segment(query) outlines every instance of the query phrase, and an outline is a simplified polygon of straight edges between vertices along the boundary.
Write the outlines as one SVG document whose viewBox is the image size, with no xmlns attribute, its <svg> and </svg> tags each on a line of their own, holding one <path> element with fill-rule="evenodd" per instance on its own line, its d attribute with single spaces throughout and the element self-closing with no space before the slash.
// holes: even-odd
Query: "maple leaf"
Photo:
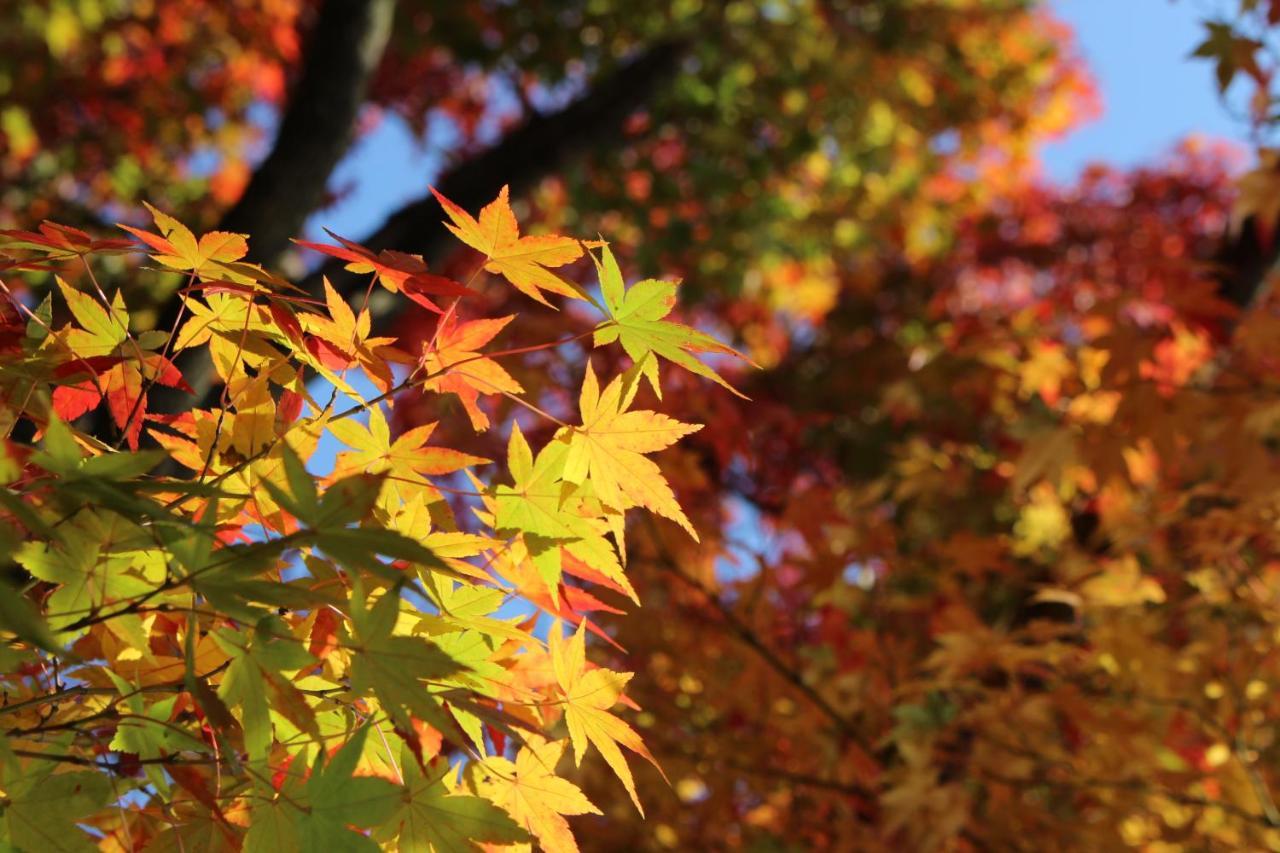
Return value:
<svg viewBox="0 0 1280 853">
<path fill-rule="evenodd" d="M 1238 72 L 1245 71 L 1257 81 L 1267 79 L 1255 56 L 1264 46 L 1256 40 L 1240 36 L 1229 23 L 1218 21 L 1204 21 L 1203 25 L 1207 32 L 1205 39 L 1193 52 L 1192 56 L 1216 60 L 1215 73 L 1220 93 L 1225 93 Z"/>
<path fill-rule="evenodd" d="M 1038 393 L 1047 405 L 1055 406 L 1061 395 L 1061 389 L 1064 381 L 1076 374 L 1076 366 L 1067 355 L 1060 343 L 1044 341 L 1036 341 L 1030 347 L 1031 351 L 1028 358 L 1019 368 L 1020 378 L 1020 393 L 1027 397 Z"/>
<path fill-rule="evenodd" d="M 424 348 L 421 365 L 432 378 L 422 384 L 424 389 L 457 395 L 477 432 L 486 430 L 491 425 L 488 417 L 478 406 L 478 399 L 481 394 L 520 393 L 525 389 L 499 363 L 478 353 L 478 349 L 492 340 L 513 319 L 514 315 L 492 319 L 483 319 L 459 323 L 455 313 L 443 319 L 433 345 Z"/>
<path fill-rule="evenodd" d="M 365 427 L 352 420 L 336 420 L 330 423 L 330 429 L 339 440 L 355 450 L 338 454 L 333 476 L 338 477 L 359 472 L 388 474 L 384 488 L 384 504 L 389 497 L 395 507 L 423 492 L 435 493 L 426 477 L 448 474 L 477 465 L 488 464 L 491 460 L 443 447 L 430 447 L 426 444 L 436 427 L 434 422 L 414 427 L 392 440 L 388 423 L 377 406 L 369 409 L 369 426 Z"/>
<path fill-rule="evenodd" d="M 370 726 L 365 724 L 327 761 L 324 749 L 318 751 L 309 776 L 300 779 L 301 770 L 293 767 L 293 761 L 283 774 L 281 792 L 272 791 L 255 808 L 244 846 L 246 853 L 291 849 L 313 852 L 376 853 L 380 848 L 369 836 L 350 827 L 366 828 L 380 826 L 394 814 L 404 795 L 403 788 L 385 779 L 355 774 Z"/>
<path fill-rule="evenodd" d="M 59 586 L 50 597 L 50 610 L 61 615 L 49 620 L 55 631 L 75 622 L 80 615 L 96 612 L 107 604 L 154 592 L 163 580 L 165 570 L 162 561 L 138 551 L 137 531 L 117 514 L 84 510 L 62 528 L 56 542 L 29 541 L 23 544 L 12 557 L 34 577 Z"/>
<path fill-rule="evenodd" d="M 80 229 L 45 220 L 38 226 L 39 232 L 20 230 L 0 230 L 0 237 L 4 238 L 6 247 L 36 250 L 52 254 L 70 253 L 79 255 L 96 254 L 117 254 L 135 250 L 136 244 L 126 239 L 105 239 L 95 238 Z"/>
<path fill-rule="evenodd" d="M 583 541 L 543 543 L 536 537 L 524 536 L 523 551 L 517 542 L 491 562 L 491 568 L 515 587 L 521 595 L 546 614 L 574 625 L 586 624 L 588 630 L 621 650 L 621 646 L 601 628 L 588 620 L 586 614 L 592 612 L 623 613 L 620 609 L 605 604 L 581 587 L 561 582 L 564 573 L 578 576 L 581 563 L 574 554 Z M 593 572 L 591 580 L 636 600 L 636 595 L 622 571 L 610 544 L 601 538 L 600 546 L 609 550 L 599 565 L 612 563 L 615 568 L 608 577 L 603 572 Z"/>
<path fill-rule="evenodd" d="M 1099 574 L 1091 577 L 1081 586 L 1080 593 L 1089 603 L 1103 607 L 1133 607 L 1149 603 L 1162 604 L 1166 599 L 1165 591 L 1157 580 L 1144 574 L 1135 556 L 1129 553 L 1120 559 L 1101 561 Z"/>
<path fill-rule="evenodd" d="M 69 285 L 60 277 L 55 277 L 56 282 L 72 315 L 81 328 L 68 328 L 63 340 L 77 356 L 88 358 L 115 354 L 118 347 L 129 339 L 128 327 L 129 319 L 121 292 L 117 291 L 108 310 L 90 296 L 79 291 Z"/>
<path fill-rule="evenodd" d="M 117 290 L 108 310 L 91 297 L 74 289 L 59 277 L 56 281 L 73 316 L 81 328 L 67 327 L 57 337 L 77 358 L 69 366 L 72 375 L 90 373 L 90 378 L 59 385 L 52 394 L 53 408 L 63 420 L 71 420 L 94 408 L 105 398 L 114 421 L 124 433 L 130 447 L 137 448 L 147 404 L 144 385 L 154 383 L 190 391 L 177 368 L 164 356 L 147 350 L 129 336 L 127 310 L 121 294 Z"/>
<path fill-rule="evenodd" d="M 696 374 L 712 380 L 739 396 L 744 396 L 691 353 L 702 352 L 726 354 L 748 361 L 745 356 L 702 332 L 674 321 L 664 320 L 676 306 L 677 282 L 647 279 L 626 288 L 618 264 L 606 244 L 601 250 L 601 259 L 591 258 L 596 265 L 609 319 L 595 330 L 593 342 L 597 348 L 617 341 L 642 371 L 659 397 L 661 393 L 657 361 L 646 357 L 651 353 L 666 359 Z"/>
<path fill-rule="evenodd" d="M 379 282 L 391 292 L 401 292 L 422 306 L 436 313 L 443 313 L 441 308 L 426 295 L 467 296 L 474 295 L 461 284 L 446 277 L 430 273 L 421 256 L 390 250 L 383 250 L 376 254 L 367 248 L 325 229 L 326 233 L 341 245 L 333 246 L 301 240 L 293 240 L 299 245 L 347 261 L 346 269 L 357 274 L 376 273 Z"/>
<path fill-rule="evenodd" d="M 1280 216 L 1280 193 L 1276 192 L 1280 184 L 1280 149 L 1264 148 L 1258 152 L 1258 166 L 1242 174 L 1237 180 L 1237 197 L 1232 209 L 1230 226 L 1233 233 L 1238 235 L 1243 225 L 1251 216 L 1255 217 L 1263 244 L 1269 244 Z"/>
<path fill-rule="evenodd" d="M 247 458 L 255 455 L 275 440 L 276 407 L 268 383 L 268 375 L 260 374 L 255 377 L 236 376 L 228 385 L 229 396 L 236 411 L 232 419 L 230 432 L 231 444 L 242 456 Z"/>
<path fill-rule="evenodd" d="M 245 235 L 218 231 L 208 232 L 197 239 L 187 226 L 147 204 L 146 206 L 162 234 L 158 235 L 126 225 L 119 226 L 139 238 L 154 250 L 153 258 L 160 263 L 175 270 L 190 271 L 197 276 L 206 277 L 211 275 L 243 278 L 243 273 L 230 266 L 244 257 L 249 250 Z"/>
<path fill-rule="evenodd" d="M 624 785 L 637 809 L 644 815 L 629 766 L 618 747 L 623 746 L 647 759 L 662 773 L 660 768 L 638 734 L 624 721 L 610 713 L 610 709 L 617 703 L 632 675 L 601 668 L 586 668 L 584 624 L 580 624 L 576 632 L 566 642 L 558 622 L 552 626 L 550 634 L 550 651 L 555 675 L 564 697 L 564 713 L 575 755 L 575 762 L 580 765 L 588 743 L 595 746 Z"/>
<path fill-rule="evenodd" d="M 576 502 L 565 501 L 562 475 L 569 448 L 564 441 L 553 441 L 543 448 L 535 460 L 518 424 L 513 424 L 508 446 L 508 467 L 514 479 L 512 486 L 500 485 L 495 489 L 494 522 L 497 531 L 521 531 L 530 558 L 546 584 L 553 601 L 558 603 L 559 588 L 563 567 L 562 546 L 575 553 L 589 554 L 597 570 L 618 582 L 634 599 L 634 592 L 625 578 L 615 550 L 605 538 L 609 526 L 599 519 L 579 513 Z"/>
<path fill-rule="evenodd" d="M 351 618 L 355 629 L 354 646 L 360 653 L 353 658 L 350 677 L 355 690 L 376 696 L 383 709 L 401 729 L 410 730 L 412 718 L 423 720 L 444 733 L 457 732 L 457 725 L 445 715 L 436 696 L 424 685 L 423 680 L 435 681 L 458 674 L 463 666 L 424 637 L 399 635 L 394 632 L 399 612 L 399 596 L 393 589 L 366 610 L 363 590 L 354 590 L 352 597 Z"/>
<path fill-rule="evenodd" d="M 581 426 L 562 428 L 555 437 L 569 445 L 562 475 L 565 481 L 581 485 L 589 482 L 600 501 L 613 509 L 623 510 L 630 506 L 640 506 L 677 522 L 697 540 L 697 534 L 677 502 L 669 485 L 656 464 L 642 454 L 663 450 L 685 436 L 701 429 L 701 425 L 686 424 L 659 413 L 647 410 L 626 411 L 636 388 L 625 394 L 623 377 L 618 377 L 601 392 L 593 369 L 589 362 L 580 397 Z"/>
<path fill-rule="evenodd" d="M 230 663 L 218 689 L 219 696 L 227 705 L 240 707 L 246 748 L 251 759 L 265 760 L 272 741 L 272 725 L 270 710 L 274 709 L 301 730 L 315 736 L 319 735 L 314 714 L 294 685 L 283 673 L 296 671 L 314 662 L 312 656 L 287 633 L 287 628 L 273 615 L 263 618 L 251 634 L 241 631 L 223 631 L 214 635 L 215 640 L 230 657 Z"/>
<path fill-rule="evenodd" d="M 508 812 L 517 822 L 535 836 L 547 851 L 575 853 L 579 848 L 564 815 L 602 814 L 574 784 L 553 774 L 568 744 L 567 740 L 548 741 L 530 734 L 513 762 L 499 757 L 487 757 L 475 771 L 482 781 L 482 791 Z"/>
<path fill-rule="evenodd" d="M 326 278 L 324 284 L 329 317 L 311 313 L 301 315 L 302 326 L 314 337 L 308 338 L 308 348 L 321 364 L 332 369 L 344 369 L 354 363 L 359 363 L 370 380 L 384 393 L 391 388 L 393 381 L 389 361 L 406 362 L 408 358 L 391 346 L 396 338 L 370 337 L 371 318 L 367 307 L 357 315 Z"/>
<path fill-rule="evenodd" d="M 178 351 L 207 344 L 213 345 L 219 336 L 225 336 L 231 346 L 241 346 L 242 337 L 249 336 L 270 335 L 276 331 L 251 301 L 238 294 L 209 293 L 205 302 L 190 296 L 184 297 L 184 305 L 189 316 L 174 339 L 173 350 Z"/>
<path fill-rule="evenodd" d="M 406 792 L 399 811 L 376 832 L 374 836 L 390 840 L 398 837 L 398 849 L 418 853 L 464 853 L 481 849 L 483 844 L 508 844 L 525 843 L 533 839 L 508 814 L 487 799 L 451 791 L 448 781 L 453 770 L 447 761 L 440 760 L 423 771 L 412 753 L 404 749 L 400 761 Z"/>
<path fill-rule="evenodd" d="M 111 781 L 103 774 L 89 770 L 66 773 L 54 773 L 57 764 L 50 762 L 43 765 L 46 770 L 14 779 L 6 787 L 5 806 L 0 817 L 0 830 L 11 849 L 52 851 L 56 853 L 75 853 L 98 850 L 87 834 L 75 828 L 76 823 L 107 803 L 111 796 Z"/>
<path fill-rule="evenodd" d="M 580 258 L 584 250 L 579 242 L 570 238 L 550 235 L 520 237 L 518 224 L 508 202 L 509 189 L 505 185 L 495 200 L 482 209 L 478 220 L 432 188 L 433 193 L 453 222 L 445 226 L 463 242 L 485 255 L 487 261 L 484 267 L 487 271 L 502 275 L 518 289 L 535 300 L 551 307 L 544 295 L 545 291 L 576 299 L 584 298 L 578 290 L 549 269 L 562 266 Z"/>
</svg>

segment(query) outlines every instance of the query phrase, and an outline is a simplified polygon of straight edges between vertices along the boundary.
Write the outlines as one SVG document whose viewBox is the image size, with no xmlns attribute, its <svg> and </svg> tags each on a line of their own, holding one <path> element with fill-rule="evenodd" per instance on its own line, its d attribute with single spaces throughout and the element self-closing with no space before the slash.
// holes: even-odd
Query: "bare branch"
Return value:
<svg viewBox="0 0 1280 853">
<path fill-rule="evenodd" d="M 626 118 L 650 100 L 658 86 L 674 72 L 685 49 L 682 42 L 662 42 L 653 45 L 591 88 L 588 92 L 558 111 L 535 116 L 506 135 L 498 144 L 446 171 L 434 185 L 440 192 L 463 207 L 472 210 L 492 200 L 504 184 L 510 185 L 512 194 L 517 196 L 564 166 L 566 162 L 619 133 Z M 423 255 L 430 261 L 454 242 L 442 225 L 439 205 L 427 194 L 394 213 L 362 243 L 375 251 L 389 249 Z M 362 286 L 367 279 L 346 272 L 341 261 L 332 261 L 303 283 L 313 293 L 322 292 L 321 277 L 327 275 L 340 293 L 348 293 Z"/>
<path fill-rule="evenodd" d="M 1269 242 L 1264 243 L 1254 217 L 1249 217 L 1236 230 L 1225 235 L 1222 246 L 1215 261 L 1220 265 L 1219 277 L 1221 297 L 1241 308 L 1247 308 L 1263 290 L 1267 279 L 1280 257 L 1280 240 L 1273 235 Z"/>
<path fill-rule="evenodd" d="M 251 259 L 272 264 L 289 246 L 289 239 L 300 232 L 307 216 L 320 205 L 330 174 L 353 141 L 359 108 L 364 101 L 370 78 L 379 64 L 390 32 L 395 6 L 394 0 L 327 0 L 310 35 L 302 74 L 291 94 L 273 148 L 254 173 L 240 200 L 223 216 L 220 229 L 253 235 Z"/>
<path fill-rule="evenodd" d="M 675 72 L 685 48 L 684 42 L 656 43 L 560 110 L 531 118 L 492 147 L 446 171 L 435 184 L 441 192 L 464 207 L 474 209 L 492 200 L 504 184 L 510 185 L 513 194 L 518 195 L 571 160 L 619 133 L 626 118 L 649 101 L 662 82 Z M 363 244 L 374 250 L 392 249 L 436 258 L 456 242 L 441 224 L 441 212 L 434 199 L 426 195 L 391 215 Z M 369 278 L 345 272 L 343 262 L 334 260 L 301 283 L 312 293 L 323 294 L 322 277 L 328 276 L 338 291 L 346 296 L 366 286 Z M 186 380 L 196 392 L 198 408 L 211 405 L 212 370 L 205 364 L 182 365 Z M 386 321 L 389 309 L 386 301 L 371 303 L 375 327 Z M 190 407 L 190 398 L 184 395 L 183 406 Z M 162 403 L 156 409 L 167 410 Z"/>
</svg>

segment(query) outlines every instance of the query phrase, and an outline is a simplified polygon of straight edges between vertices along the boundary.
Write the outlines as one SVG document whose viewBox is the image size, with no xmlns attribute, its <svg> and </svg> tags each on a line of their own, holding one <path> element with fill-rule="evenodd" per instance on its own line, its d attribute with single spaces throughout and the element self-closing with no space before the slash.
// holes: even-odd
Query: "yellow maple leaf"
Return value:
<svg viewBox="0 0 1280 853">
<path fill-rule="evenodd" d="M 535 836 L 547 853 L 577 853 L 579 848 L 564 815 L 602 814 L 574 784 L 553 774 L 565 750 L 568 741 L 547 741 L 530 734 L 513 762 L 501 757 L 488 757 L 478 769 L 483 781 L 481 793 L 505 810 L 522 826 Z"/>
<path fill-rule="evenodd" d="M 275 440 L 276 406 L 269 387 L 267 373 L 254 377 L 235 376 L 229 385 L 230 396 L 236 411 L 233 416 L 231 428 L 231 445 L 244 457 L 252 457 Z"/>
<path fill-rule="evenodd" d="M 1020 394 L 1026 398 L 1038 393 L 1049 406 L 1055 405 L 1060 397 L 1063 382 L 1075 374 L 1076 368 L 1074 364 L 1067 356 L 1062 346 L 1055 342 L 1036 341 L 1031 343 L 1029 357 L 1020 367 Z"/>
<path fill-rule="evenodd" d="M 1054 549 L 1071 535 L 1070 518 L 1051 485 L 1042 482 L 1032 490 L 1029 501 L 1022 509 L 1014 527 L 1014 553 L 1021 555 L 1032 555 L 1044 549 Z"/>
<path fill-rule="evenodd" d="M 630 506 L 640 506 L 677 522 L 696 540 L 697 535 L 657 465 L 643 454 L 659 451 L 701 428 L 699 424 L 687 424 L 650 410 L 626 411 L 637 386 L 633 382 L 624 393 L 626 385 L 619 376 L 601 392 L 593 368 L 588 364 L 580 398 L 581 426 L 562 429 L 556 437 L 568 443 L 563 480 L 580 485 L 589 481 L 600 501 L 612 509 L 623 510 Z"/>
<path fill-rule="evenodd" d="M 366 428 L 353 420 L 335 420 L 328 425 L 334 436 L 355 451 L 338 453 L 333 478 L 341 478 L 355 473 L 388 474 L 383 491 L 384 503 L 389 511 L 423 493 L 435 495 L 427 477 L 451 473 L 474 465 L 487 464 L 490 460 L 448 448 L 425 445 L 436 427 L 434 422 L 414 427 L 392 440 L 389 426 L 382 412 L 376 406 L 369 409 L 369 424 Z"/>
<path fill-rule="evenodd" d="M 173 350 L 178 351 L 207 344 L 218 333 L 235 337 L 248 334 L 270 332 L 273 328 L 262 319 L 254 304 L 238 295 L 211 293 L 206 296 L 207 304 L 193 297 L 184 296 L 183 300 L 188 317 L 175 339 Z"/>
<path fill-rule="evenodd" d="M 1130 553 L 1119 559 L 1105 561 L 1099 574 L 1085 582 L 1080 591 L 1089 602 L 1097 605 L 1119 607 L 1136 606 L 1148 603 L 1160 604 L 1166 600 L 1165 591 L 1158 581 L 1144 574 L 1136 557 Z"/>
<path fill-rule="evenodd" d="M 519 290 L 539 302 L 549 305 L 542 290 L 577 299 L 584 298 L 579 291 L 549 269 L 567 264 L 582 256 L 583 250 L 579 242 L 570 238 L 552 235 L 520 237 L 517 221 L 510 207 L 508 186 L 504 186 L 495 200 L 481 210 L 478 221 L 460 207 L 443 196 L 433 188 L 432 192 L 448 214 L 453 224 L 446 223 L 446 227 L 463 242 L 485 255 L 488 260 L 484 268 L 490 272 L 503 275 Z"/>
<path fill-rule="evenodd" d="M 635 729 L 609 711 L 617 703 L 632 675 L 601 668 L 586 669 L 584 621 L 570 639 L 564 640 L 558 621 L 550 632 L 550 647 L 554 673 L 563 695 L 565 718 L 574 750 L 576 763 L 580 764 L 588 743 L 594 745 L 625 787 L 639 812 L 644 813 L 636 791 L 633 776 L 620 749 L 619 744 L 647 759 L 662 773 L 661 769 Z"/>
<path fill-rule="evenodd" d="M 187 226 L 147 204 L 145 205 L 160 232 L 160 236 L 128 226 L 120 226 L 151 246 L 156 261 L 175 270 L 190 271 L 201 277 L 240 279 L 235 269 L 227 266 L 241 260 L 249 252 L 245 235 L 218 231 L 208 232 L 197 239 Z"/>
</svg>

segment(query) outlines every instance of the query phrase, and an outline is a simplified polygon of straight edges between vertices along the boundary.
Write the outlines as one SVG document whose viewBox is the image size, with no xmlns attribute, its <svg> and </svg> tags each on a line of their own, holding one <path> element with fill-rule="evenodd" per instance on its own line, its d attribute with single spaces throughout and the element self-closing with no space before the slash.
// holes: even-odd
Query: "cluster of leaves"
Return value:
<svg viewBox="0 0 1280 853">
<path fill-rule="evenodd" d="M 54 1 L 6 8 L 0 55 L 0 180 L 4 181 L 2 224 L 17 228 L 46 217 L 93 219 L 108 205 L 136 206 L 141 198 L 163 199 L 166 207 L 194 203 L 211 193 L 224 204 L 235 200 L 248 178 L 247 158 L 260 135 L 250 119 L 250 108 L 283 100 L 287 70 L 300 56 L 299 26 L 305 4 L 291 0 L 261 4 L 189 2 L 143 3 Z M 197 153 L 218 166 L 212 171 L 197 164 Z M 69 210 L 66 200 L 74 195 L 77 204 Z"/>
<path fill-rule="evenodd" d="M 758 305 L 807 317 L 828 310 L 839 292 L 837 269 L 866 262 L 886 234 L 921 258 L 947 249 L 953 217 L 1029 165 L 1033 141 L 1060 133 L 1094 109 L 1092 87 L 1061 26 L 1035 4 L 982 0 L 955 2 L 869 3 L 825 0 L 765 5 L 754 2 L 591 5 L 584 24 L 607 34 L 605 42 L 616 54 L 659 25 L 672 37 L 690 40 L 678 78 L 632 120 L 618 143 L 585 159 L 584 168 L 560 176 L 551 196 L 569 228 L 603 228 L 631 247 L 641 269 L 679 270 L 705 299 L 748 291 Z M 747 326 L 745 336 L 763 335 L 764 330 Z"/>
<path fill-rule="evenodd" d="M 123 272 L 136 249 L 52 226 L 8 240 L 15 260 L 61 273 L 47 304 L 22 292 L 5 318 L 4 363 L 14 365 L 5 467 L 9 495 L 35 495 L 6 505 L 16 560 L 3 618 L 15 639 L 4 788 L 16 847 L 47 848 L 49 825 L 84 824 L 111 846 L 234 847 L 246 830 L 262 846 L 399 844 L 410 848 L 512 843 L 521 828 L 549 846 L 570 844 L 565 816 L 605 813 L 577 842 L 596 849 L 1280 848 L 1277 767 L 1274 296 L 1242 312 L 1222 300 L 1224 279 L 1241 278 L 1237 307 L 1254 292 L 1247 259 L 1221 251 L 1231 221 L 1274 257 L 1277 157 L 1266 150 L 1232 207 L 1223 151 L 1193 151 L 1131 176 L 1096 170 L 1067 192 L 1027 181 L 1036 143 L 1090 112 L 1092 93 L 1065 31 L 1030 0 L 431 3 L 403 0 L 366 104 L 398 113 L 432 145 L 451 138 L 447 192 L 472 209 L 497 190 L 474 176 L 514 172 L 546 230 L 611 236 L 613 247 L 521 235 L 503 197 L 476 218 L 447 203 L 445 223 L 474 253 L 434 238 L 440 210 L 428 196 L 393 216 L 366 243 L 304 244 L 333 256 L 300 294 L 247 264 L 236 237 L 189 235 L 168 220 L 140 236 L 176 288 L 182 312 L 170 333 L 148 333 L 166 278 Z M 282 76 L 329 60 L 297 54 L 309 24 L 345 3 L 48 2 L 1 35 L 0 218 L 128 218 L 144 196 L 196 223 L 215 221 L 198 166 L 216 162 L 209 188 L 222 205 L 235 200 L 257 130 L 247 107 L 282 102 Z M 1276 0 L 1225 0 L 1200 49 L 1232 99 L 1247 83 L 1254 125 L 1273 126 Z M 626 266 L 688 275 L 701 329 L 730 324 L 769 371 L 747 380 L 752 403 L 705 391 L 714 339 L 671 323 L 673 283 L 623 280 Z M 210 358 L 222 398 L 170 415 L 191 352 Z M 476 256 L 513 285 L 468 300 Z M 348 448 L 320 479 L 297 463 L 335 440 Z M 627 649 L 604 669 L 584 662 L 591 632 Z M 668 407 L 708 426 L 695 433 L 641 404 L 660 384 Z M 635 505 L 675 521 L 622 525 L 622 509 Z M 114 466 L 155 451 L 153 476 Z M 99 292 L 82 254 L 125 292 Z M 597 269 L 598 292 L 578 285 L 569 265 Z M 568 307 L 551 312 L 508 308 L 527 297 Z M 529 610 L 582 626 L 568 639 Z M 569 747 L 606 759 L 558 767 Z M 612 713 L 618 702 L 638 704 L 631 731 Z M 611 617 L 626 597 L 646 602 L 639 616 Z M 43 563 L 18 538 L 54 543 Z M 653 783 L 643 824 L 630 801 Z M 657 470 L 647 455 L 682 437 Z M 29 534 L 41 522 L 66 541 Z"/>
<path fill-rule="evenodd" d="M 645 601 L 673 615 L 658 629 L 619 622 L 646 739 L 679 796 L 654 805 L 644 829 L 650 849 L 793 844 L 814 849 L 1024 849 L 1032 837 L 1069 849 L 1274 849 L 1280 845 L 1277 614 L 1275 293 L 1264 288 L 1245 309 L 1223 300 L 1218 256 L 1234 207 L 1222 148 L 1189 146 L 1166 164 L 1129 174 L 1093 169 L 1071 191 L 1028 185 L 962 225 L 956 250 L 936 264 L 880 283 L 894 292 L 851 295 L 776 372 L 744 387 L 754 398 L 748 414 L 692 392 L 676 404 L 719 428 L 692 436 L 682 452 L 710 462 L 675 484 L 704 538 L 688 544 L 647 528 L 632 536 L 632 570 Z M 609 824 L 598 844 L 605 850 L 639 827 Z M 711 509 L 729 517 L 712 533 Z M 582 785 L 594 797 L 600 780 L 589 776 Z"/>
<path fill-rule="evenodd" d="M 1276 148 L 1276 130 L 1280 125 L 1280 91 L 1277 87 L 1277 72 L 1280 68 L 1280 3 L 1269 0 L 1226 0 L 1217 7 L 1216 16 L 1204 22 L 1205 38 L 1194 55 L 1213 63 L 1220 93 L 1229 108 L 1242 99 L 1244 117 L 1259 143 L 1255 165 L 1238 180 L 1239 199 L 1233 212 L 1233 228 L 1266 245 L 1272 244 L 1280 218 L 1280 149 Z"/>
<path fill-rule="evenodd" d="M 349 241 L 314 246 L 438 315 L 436 334 L 415 354 L 371 333 L 368 308 L 353 309 L 333 291 L 320 303 L 245 258 L 246 237 L 217 231 L 197 237 L 180 222 L 154 209 L 155 230 L 127 229 L 140 240 L 101 240 L 59 224 L 0 234 L 6 276 L 0 344 L 0 552 L 8 556 L 1 600 L 0 835 L 13 849 L 357 849 L 450 850 L 538 841 L 547 850 L 577 850 L 565 816 L 599 811 L 556 767 L 570 743 L 577 761 L 596 750 L 641 807 L 623 749 L 653 761 L 636 731 L 615 712 L 631 675 L 592 665 L 584 655 L 593 591 L 636 599 L 624 570 L 627 509 L 642 508 L 694 531 L 651 455 L 699 428 L 636 405 L 644 380 L 658 392 L 658 357 L 718 379 L 692 352 L 732 350 L 672 320 L 675 284 L 650 280 L 626 287 L 608 246 L 556 236 L 521 236 L 505 191 L 475 217 L 441 197 L 456 236 L 482 254 L 481 267 L 542 303 L 555 295 L 599 309 L 593 344 L 626 350 L 634 364 L 601 386 L 587 357 L 577 420 L 544 412 L 502 365 L 503 357 L 562 348 L 565 339 L 505 350 L 485 347 L 516 318 L 464 318 L 482 269 L 465 285 L 427 272 L 419 257 L 371 252 Z M 434 422 L 393 436 L 385 412 L 399 394 L 459 399 L 475 431 L 507 434 L 506 464 L 431 443 Z M 133 331 L 127 304 L 100 274 L 135 258 L 181 277 L 182 312 L 170 333 Z M 206 352 L 222 387 L 215 405 L 164 415 L 148 405 L 156 386 L 183 387 L 176 354 Z M 535 454 L 516 419 L 492 424 L 495 398 L 556 429 Z M 602 302 L 555 271 L 589 253 L 599 272 Z M 77 428 L 101 408 L 114 424 L 114 442 Z M 322 441 L 343 444 L 329 473 L 316 473 Z"/>
<path fill-rule="evenodd" d="M 1212 62 L 1219 92 L 1225 95 L 1239 77 L 1247 78 L 1252 88 L 1249 104 L 1249 117 L 1259 125 L 1275 122 L 1273 83 L 1278 55 L 1272 27 L 1280 23 L 1280 4 L 1272 0 L 1227 0 L 1218 6 L 1217 15 L 1203 22 L 1204 38 L 1194 51 L 1193 56 Z"/>
</svg>

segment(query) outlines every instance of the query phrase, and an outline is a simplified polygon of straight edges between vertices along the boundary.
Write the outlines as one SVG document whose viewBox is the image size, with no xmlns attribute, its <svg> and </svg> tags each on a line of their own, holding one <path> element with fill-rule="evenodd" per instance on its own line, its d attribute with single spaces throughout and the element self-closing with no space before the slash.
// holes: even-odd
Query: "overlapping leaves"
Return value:
<svg viewBox="0 0 1280 853">
<path fill-rule="evenodd" d="M 497 351 L 490 344 L 515 318 L 465 317 L 465 286 L 426 272 L 419 258 L 370 251 L 338 237 L 339 246 L 306 245 L 333 254 L 439 315 L 437 331 L 414 359 L 325 281 L 324 302 L 303 297 L 245 258 L 245 237 L 216 232 L 200 236 L 154 209 L 156 232 L 130 227 L 153 264 L 182 278 L 183 315 L 173 334 L 137 330 L 119 288 L 102 288 L 92 266 L 96 252 L 118 254 L 127 247 L 52 226 L 0 236 L 10 267 L 38 277 L 59 270 L 51 296 L 35 310 L 16 300 L 5 307 L 14 339 L 0 350 L 0 392 L 6 420 L 35 439 L 0 443 L 0 515 L 15 580 L 0 609 L 0 677 L 7 695 L 7 738 L 0 739 L 5 841 L 19 849 L 85 849 L 94 842 L 75 823 L 107 838 L 246 849 L 374 850 L 380 842 L 414 850 L 465 850 L 537 839 L 548 849 L 577 849 L 565 817 L 596 811 L 576 787 L 556 775 L 555 764 L 570 741 L 579 762 L 591 746 L 616 773 L 638 807 L 641 801 L 619 746 L 651 759 L 635 731 L 613 712 L 629 676 L 585 663 L 586 613 L 605 606 L 584 585 L 636 598 L 624 571 L 625 513 L 639 506 L 694 530 L 651 456 L 697 428 L 632 405 L 642 373 L 658 388 L 657 355 L 702 375 L 715 375 L 688 353 L 715 349 L 704 334 L 666 321 L 674 286 L 640 283 L 626 292 L 607 247 L 600 269 L 608 316 L 595 331 L 597 346 L 618 340 L 635 365 L 601 389 L 591 364 L 565 363 L 583 376 L 580 426 L 563 426 L 534 456 L 516 419 L 499 418 L 498 401 L 550 418 L 503 365 L 504 356 L 556 350 L 561 340 Z M 587 295 L 561 273 L 584 252 L 581 242 L 560 236 L 521 236 L 504 191 L 475 218 L 441 198 L 455 234 L 485 256 L 480 267 L 537 300 Z M 474 431 L 505 430 L 509 449 L 504 473 L 480 456 L 433 442 L 436 422 L 394 431 L 390 403 L 400 393 L 459 398 Z M 148 392 L 155 384 L 186 389 L 171 354 L 203 349 L 222 387 L 218 402 L 168 415 L 150 412 Z M 525 619 L 503 615 L 511 597 L 580 625 L 572 640 L 553 634 L 548 648 Z M 114 443 L 95 435 L 86 417 L 104 398 L 116 428 Z M 359 369 L 382 393 L 365 401 L 349 377 Z M 315 474 L 318 448 L 334 446 L 332 471 Z M 460 780 L 442 751 L 469 764 Z"/>
</svg>

